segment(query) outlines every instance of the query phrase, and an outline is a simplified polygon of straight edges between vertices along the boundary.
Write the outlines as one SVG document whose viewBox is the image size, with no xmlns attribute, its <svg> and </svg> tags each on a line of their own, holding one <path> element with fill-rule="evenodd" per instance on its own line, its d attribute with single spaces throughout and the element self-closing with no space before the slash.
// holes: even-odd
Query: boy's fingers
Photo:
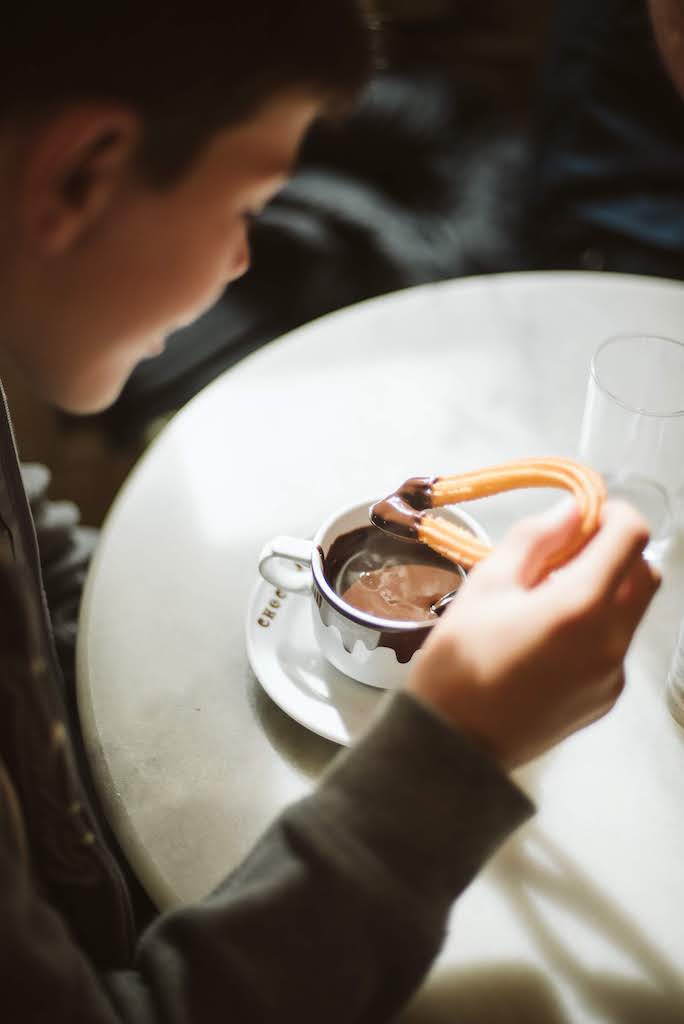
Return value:
<svg viewBox="0 0 684 1024">
<path fill-rule="evenodd" d="M 523 586 L 530 587 L 537 582 L 544 565 L 549 555 L 560 547 L 577 527 L 580 514 L 575 502 L 566 500 L 555 505 L 543 514 L 522 519 L 509 530 L 497 548 L 497 563 L 513 574 Z"/>
<path fill-rule="evenodd" d="M 604 506 L 601 525 L 598 532 L 565 570 L 566 581 L 571 582 L 573 577 L 577 577 L 577 583 L 589 582 L 593 591 L 599 597 L 613 592 L 635 559 L 640 557 L 649 539 L 648 527 L 636 510 L 623 501 L 609 501 Z"/>
<path fill-rule="evenodd" d="M 635 630 L 661 583 L 660 573 L 649 564 L 641 555 L 637 556 L 617 588 L 615 599 L 615 603 L 622 613 L 625 624 L 631 632 Z"/>
</svg>

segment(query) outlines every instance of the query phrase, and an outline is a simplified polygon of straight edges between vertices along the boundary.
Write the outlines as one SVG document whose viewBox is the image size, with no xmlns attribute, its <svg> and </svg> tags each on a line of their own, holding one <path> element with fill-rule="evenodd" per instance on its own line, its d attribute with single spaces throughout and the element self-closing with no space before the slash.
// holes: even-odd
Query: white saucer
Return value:
<svg viewBox="0 0 684 1024">
<path fill-rule="evenodd" d="M 288 594 L 278 590 L 259 577 L 249 600 L 246 625 L 246 640 L 248 657 L 252 669 L 265 691 L 280 708 L 296 721 L 318 734 L 343 745 L 349 745 L 363 729 L 386 692 L 358 682 L 340 672 L 324 659 L 315 641 L 310 604 L 311 597 Z"/>
</svg>

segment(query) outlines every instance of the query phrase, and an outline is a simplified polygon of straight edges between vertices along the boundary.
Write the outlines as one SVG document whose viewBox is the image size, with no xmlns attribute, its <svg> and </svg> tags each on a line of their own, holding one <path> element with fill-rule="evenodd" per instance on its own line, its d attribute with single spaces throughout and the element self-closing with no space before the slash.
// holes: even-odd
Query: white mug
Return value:
<svg viewBox="0 0 684 1024">
<path fill-rule="evenodd" d="M 412 663 L 435 621 L 408 622 L 379 618 L 360 610 L 345 602 L 329 583 L 324 574 L 324 560 L 336 538 L 369 524 L 369 501 L 335 513 L 318 530 L 312 541 L 285 536 L 276 537 L 265 545 L 259 558 L 259 571 L 264 578 L 277 588 L 307 597 L 311 602 L 315 637 L 322 653 L 337 669 L 359 682 L 385 689 L 400 688 L 406 680 Z M 488 536 L 477 521 L 458 507 L 439 511 L 483 541 L 489 542 Z"/>
</svg>

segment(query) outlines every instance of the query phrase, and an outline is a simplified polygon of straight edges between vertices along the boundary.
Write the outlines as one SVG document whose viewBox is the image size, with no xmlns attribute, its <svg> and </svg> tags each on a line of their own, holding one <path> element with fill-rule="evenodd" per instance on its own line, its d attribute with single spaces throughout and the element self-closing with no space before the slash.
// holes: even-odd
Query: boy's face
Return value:
<svg viewBox="0 0 684 1024">
<path fill-rule="evenodd" d="M 108 162 L 99 155 L 88 171 L 86 191 L 62 210 L 62 198 L 47 199 L 53 176 L 39 171 L 70 148 L 74 123 L 87 139 L 89 119 L 66 124 L 67 143 L 59 149 L 65 132 L 47 145 L 26 146 L 21 160 L 6 160 L 1 182 L 11 194 L 0 197 L 8 212 L 9 229 L 0 238 L 0 339 L 44 398 L 74 412 L 96 411 L 113 402 L 137 362 L 161 352 L 167 335 L 192 321 L 218 299 L 226 285 L 244 273 L 249 266 L 249 218 L 269 201 L 286 180 L 305 132 L 318 111 L 319 104 L 310 97 L 294 93 L 271 102 L 243 126 L 216 134 L 177 184 L 159 192 L 145 183 L 136 170 L 132 146 L 111 150 Z M 119 135 L 126 136 L 126 121 L 119 121 Z"/>
</svg>

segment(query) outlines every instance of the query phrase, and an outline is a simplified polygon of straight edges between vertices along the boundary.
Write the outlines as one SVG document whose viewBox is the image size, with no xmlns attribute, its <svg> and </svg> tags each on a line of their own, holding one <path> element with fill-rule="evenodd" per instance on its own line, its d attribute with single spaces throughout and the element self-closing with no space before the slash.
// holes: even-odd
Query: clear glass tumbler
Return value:
<svg viewBox="0 0 684 1024">
<path fill-rule="evenodd" d="M 684 727 L 684 620 L 682 620 L 667 680 L 667 700 L 669 709 L 673 717 L 680 726 Z"/>
<path fill-rule="evenodd" d="M 646 553 L 654 562 L 662 559 L 680 522 L 684 499 L 684 344 L 668 338 L 643 335 L 626 335 L 612 338 L 600 344 L 592 360 L 579 447 L 579 458 L 604 474 L 610 495 L 624 497 L 636 506 L 651 526 L 651 541 Z"/>
</svg>

